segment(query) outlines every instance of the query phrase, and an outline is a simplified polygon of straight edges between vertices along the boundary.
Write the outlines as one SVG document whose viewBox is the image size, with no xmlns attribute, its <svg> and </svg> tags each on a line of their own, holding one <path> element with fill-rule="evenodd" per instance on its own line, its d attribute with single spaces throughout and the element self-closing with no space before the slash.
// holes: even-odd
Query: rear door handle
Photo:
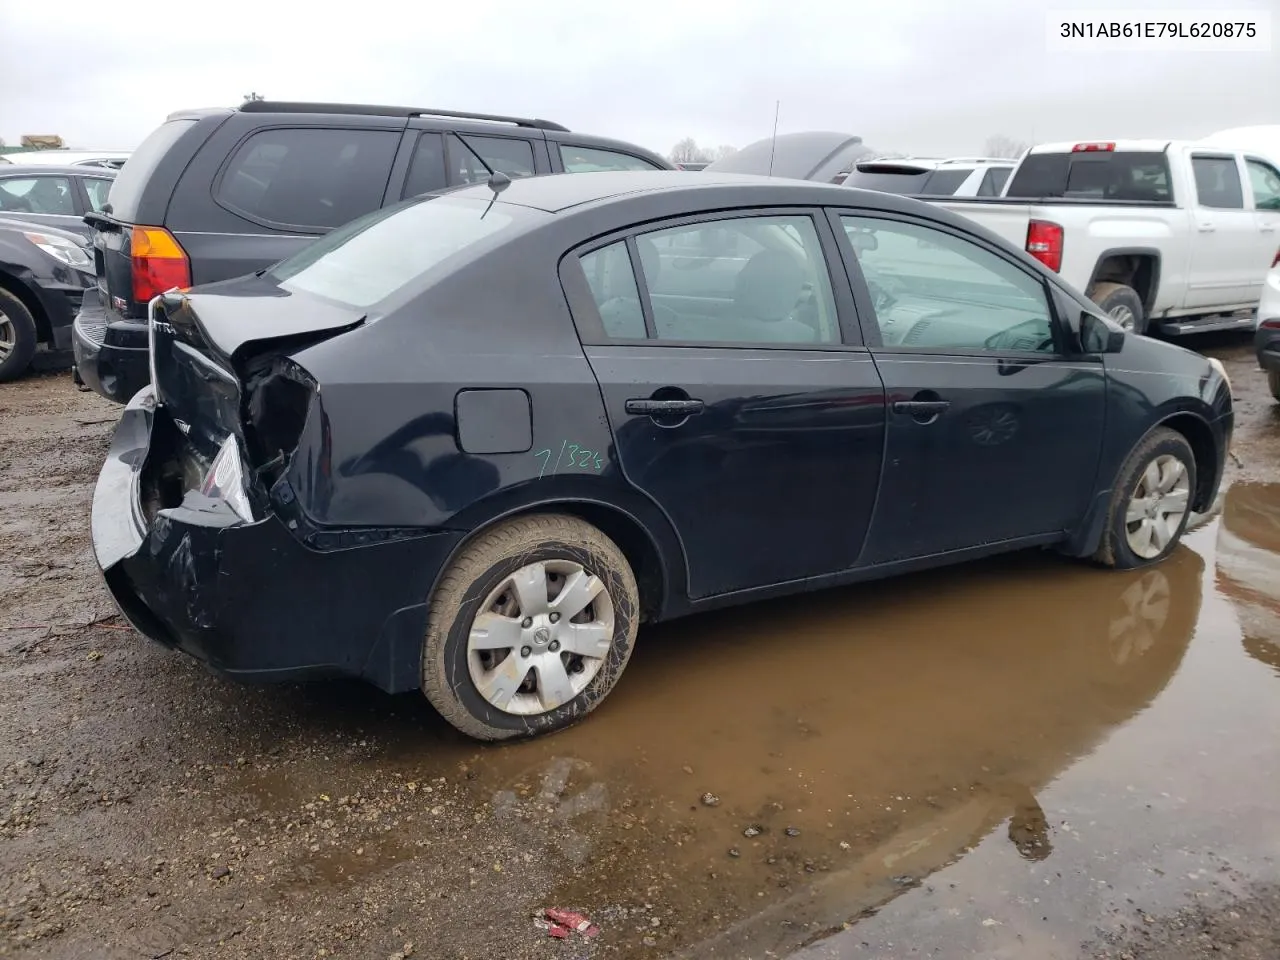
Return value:
<svg viewBox="0 0 1280 960">
<path fill-rule="evenodd" d="M 1201 222 L 1198 226 L 1198 230 L 1201 232 L 1212 232 L 1216 229 L 1213 223 L 1209 222 Z"/>
<path fill-rule="evenodd" d="M 674 416 L 687 416 L 704 412 L 704 402 L 698 399 L 663 400 L 645 399 L 627 399 L 624 405 L 625 412 L 630 415 L 645 416 L 661 415 Z"/>
<path fill-rule="evenodd" d="M 893 413 L 915 416 L 927 416 L 939 414 L 947 410 L 951 406 L 950 401 L 940 400 L 936 401 L 897 401 L 892 404 Z"/>
<path fill-rule="evenodd" d="M 1260 228 L 1262 232 L 1267 233 L 1276 231 L 1277 227 L 1275 223 L 1264 223 Z"/>
</svg>

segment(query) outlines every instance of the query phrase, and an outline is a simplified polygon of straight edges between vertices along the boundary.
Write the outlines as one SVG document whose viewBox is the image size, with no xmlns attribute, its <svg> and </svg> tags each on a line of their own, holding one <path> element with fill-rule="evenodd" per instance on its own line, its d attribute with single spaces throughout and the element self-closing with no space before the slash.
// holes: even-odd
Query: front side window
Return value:
<svg viewBox="0 0 1280 960">
<path fill-rule="evenodd" d="M 37 176 L 25 178 L 9 178 L 0 180 L 0 212 L 20 212 L 53 215 L 75 215 L 76 211 L 72 191 L 72 184 L 68 178 L 57 176 Z"/>
<path fill-rule="evenodd" d="M 559 148 L 561 159 L 565 172 L 574 173 L 602 171 L 651 171 L 659 168 L 648 161 L 626 154 L 601 148 L 592 148 L 560 143 Z"/>
<path fill-rule="evenodd" d="M 112 182 L 106 178 L 83 178 L 83 183 L 91 209 L 96 212 L 100 212 L 107 201 Z"/>
<path fill-rule="evenodd" d="M 271 223 L 326 229 L 336 227 L 380 207 L 400 138 L 399 134 L 387 131 L 354 129 L 292 128 L 262 130 L 249 137 L 232 157 L 218 183 L 215 196 L 220 203 L 239 214 Z"/>
<path fill-rule="evenodd" d="M 1230 157 L 1193 157 L 1192 163 L 1198 203 L 1203 207 L 1218 209 L 1244 209 L 1244 200 L 1240 175 L 1235 159 Z"/>
<path fill-rule="evenodd" d="M 1011 171 L 1009 167 L 995 167 L 986 170 L 976 195 L 994 197 L 999 196 L 1008 178 Z"/>
<path fill-rule="evenodd" d="M 668 341 L 773 345 L 831 344 L 841 341 L 832 290 L 816 228 L 808 216 L 765 216 L 719 220 L 645 233 L 636 238 L 658 339 Z"/>
<path fill-rule="evenodd" d="M 1269 164 L 1254 160 L 1247 160 L 1246 165 L 1249 173 L 1250 183 L 1256 209 L 1270 211 L 1280 211 L 1280 173 Z"/>
<path fill-rule="evenodd" d="M 1052 314 L 1044 284 L 1005 259 L 972 242 L 947 232 L 916 224 L 859 216 L 842 216 L 843 224 L 864 274 L 874 302 L 877 323 L 885 346 L 904 348 L 1053 352 Z"/>
<path fill-rule="evenodd" d="M 514 138 L 481 136 L 467 134 L 450 134 L 449 154 L 451 166 L 450 174 L 454 183 L 470 183 L 486 181 L 496 171 L 513 178 L 531 176 L 535 173 L 533 146 L 528 140 Z"/>
</svg>

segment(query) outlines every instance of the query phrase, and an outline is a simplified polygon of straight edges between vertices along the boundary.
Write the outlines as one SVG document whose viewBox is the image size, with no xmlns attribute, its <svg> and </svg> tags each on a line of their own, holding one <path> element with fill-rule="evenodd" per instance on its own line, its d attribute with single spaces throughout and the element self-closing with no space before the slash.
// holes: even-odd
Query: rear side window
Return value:
<svg viewBox="0 0 1280 960">
<path fill-rule="evenodd" d="M 1027 154 L 1016 170 L 1005 196 L 1028 199 L 1061 197 L 1083 199 L 1159 202 L 1172 201 L 1167 155 L 1162 152 L 1114 151 Z"/>
<path fill-rule="evenodd" d="M 124 222 L 133 222 L 136 218 L 143 191 L 162 160 L 183 134 L 195 127 L 197 121 L 193 119 L 177 119 L 166 122 L 152 132 L 130 155 L 127 162 L 119 167 L 119 173 L 111 185 L 109 200 L 112 206 L 112 216 Z"/>
<path fill-rule="evenodd" d="M 661 168 L 645 160 L 619 152 L 600 148 L 592 148 L 560 143 L 559 150 L 563 166 L 566 172 L 574 173 L 600 171 L 649 171 Z"/>
<path fill-rule="evenodd" d="M 1230 157 L 1197 157 L 1191 159 L 1199 206 L 1218 209 L 1244 209 L 1244 198 L 1240 175 L 1235 159 Z"/>
<path fill-rule="evenodd" d="M 287 290 L 312 294 L 361 309 L 382 301 L 419 277 L 472 247 L 547 214 L 526 207 L 446 196 L 410 200 L 373 212 L 323 236 L 269 270 L 266 275 Z"/>
<path fill-rule="evenodd" d="M 101 211 L 107 200 L 112 183 L 109 179 L 94 177 L 85 177 L 82 181 L 87 195 L 90 208 L 96 212 Z"/>
<path fill-rule="evenodd" d="M 451 183 L 469 183 L 487 180 L 493 172 L 500 172 L 512 177 L 531 176 L 535 173 L 533 147 L 528 140 L 514 138 L 451 134 L 449 150 Z"/>
<path fill-rule="evenodd" d="M 920 190 L 920 195 L 937 196 L 952 196 L 968 178 L 971 174 L 971 170 L 957 169 L 938 169 L 931 173 Z"/>
<path fill-rule="evenodd" d="M 640 296 L 629 253 L 625 241 L 619 241 L 582 256 L 580 261 L 601 317 L 602 324 L 608 336 L 617 339 L 645 339 L 647 335 Z"/>
<path fill-rule="evenodd" d="M 248 219 L 273 224 L 330 229 L 380 207 L 400 135 L 392 131 L 318 128 L 263 129 L 249 137 L 233 155 L 217 183 L 214 197 L 224 206 Z"/>
<path fill-rule="evenodd" d="M 1010 168 L 1004 167 L 997 167 L 986 170 L 977 192 L 977 196 L 988 197 L 994 197 L 999 196 L 1011 172 Z"/>
</svg>

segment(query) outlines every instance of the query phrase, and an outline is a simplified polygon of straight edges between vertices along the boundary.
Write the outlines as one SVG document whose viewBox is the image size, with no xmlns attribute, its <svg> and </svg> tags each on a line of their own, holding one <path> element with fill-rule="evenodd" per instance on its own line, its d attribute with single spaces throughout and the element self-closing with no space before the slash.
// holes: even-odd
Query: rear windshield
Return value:
<svg viewBox="0 0 1280 960">
<path fill-rule="evenodd" d="M 196 119 L 174 119 L 166 122 L 151 133 L 128 158 L 119 171 L 111 187 L 108 199 L 112 208 L 112 216 L 124 222 L 134 222 L 143 191 L 149 179 L 165 155 L 181 136 L 196 123 Z"/>
<path fill-rule="evenodd" d="M 855 169 L 845 181 L 845 186 L 906 195 L 951 196 L 970 175 L 970 170 L 958 169 L 939 169 L 924 171 L 909 167 L 901 168 L 877 167 L 865 171 Z"/>
<path fill-rule="evenodd" d="M 1167 155 L 1162 152 L 1120 152 L 1099 151 L 1074 153 L 1063 152 L 1028 154 L 1015 172 L 1005 196 L 1023 198 L 1067 198 L 1163 202 L 1172 201 Z"/>
<path fill-rule="evenodd" d="M 289 291 L 313 294 L 357 308 L 365 308 L 379 302 L 452 257 L 547 215 L 531 208 L 476 199 L 418 197 L 366 215 L 332 231 L 267 271 L 267 276 Z"/>
</svg>

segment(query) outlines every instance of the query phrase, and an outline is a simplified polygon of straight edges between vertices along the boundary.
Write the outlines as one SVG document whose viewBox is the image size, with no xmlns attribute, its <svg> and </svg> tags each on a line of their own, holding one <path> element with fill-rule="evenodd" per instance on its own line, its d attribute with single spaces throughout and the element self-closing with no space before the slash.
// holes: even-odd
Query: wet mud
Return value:
<svg viewBox="0 0 1280 960">
<path fill-rule="evenodd" d="M 1248 956 L 1275 941 L 1280 852 L 1280 500 L 1280 421 L 1245 348 L 1226 340 L 1207 345 L 1230 369 L 1239 410 L 1230 483 L 1219 505 L 1166 563 L 1150 570 L 1115 574 L 1038 552 L 717 613 L 641 631 L 629 668 L 611 697 L 582 725 L 537 741 L 485 747 L 456 735 L 416 694 L 392 698 L 353 682 L 253 688 L 229 682 L 132 634 L 97 581 L 86 534 L 90 491 L 117 408 L 75 390 L 64 373 L 0 386 L 0 956 L 29 958 L 206 957 L 1116 957 Z M 546 905 L 578 908 L 603 928 L 596 939 L 549 940 L 532 915 Z"/>
</svg>

